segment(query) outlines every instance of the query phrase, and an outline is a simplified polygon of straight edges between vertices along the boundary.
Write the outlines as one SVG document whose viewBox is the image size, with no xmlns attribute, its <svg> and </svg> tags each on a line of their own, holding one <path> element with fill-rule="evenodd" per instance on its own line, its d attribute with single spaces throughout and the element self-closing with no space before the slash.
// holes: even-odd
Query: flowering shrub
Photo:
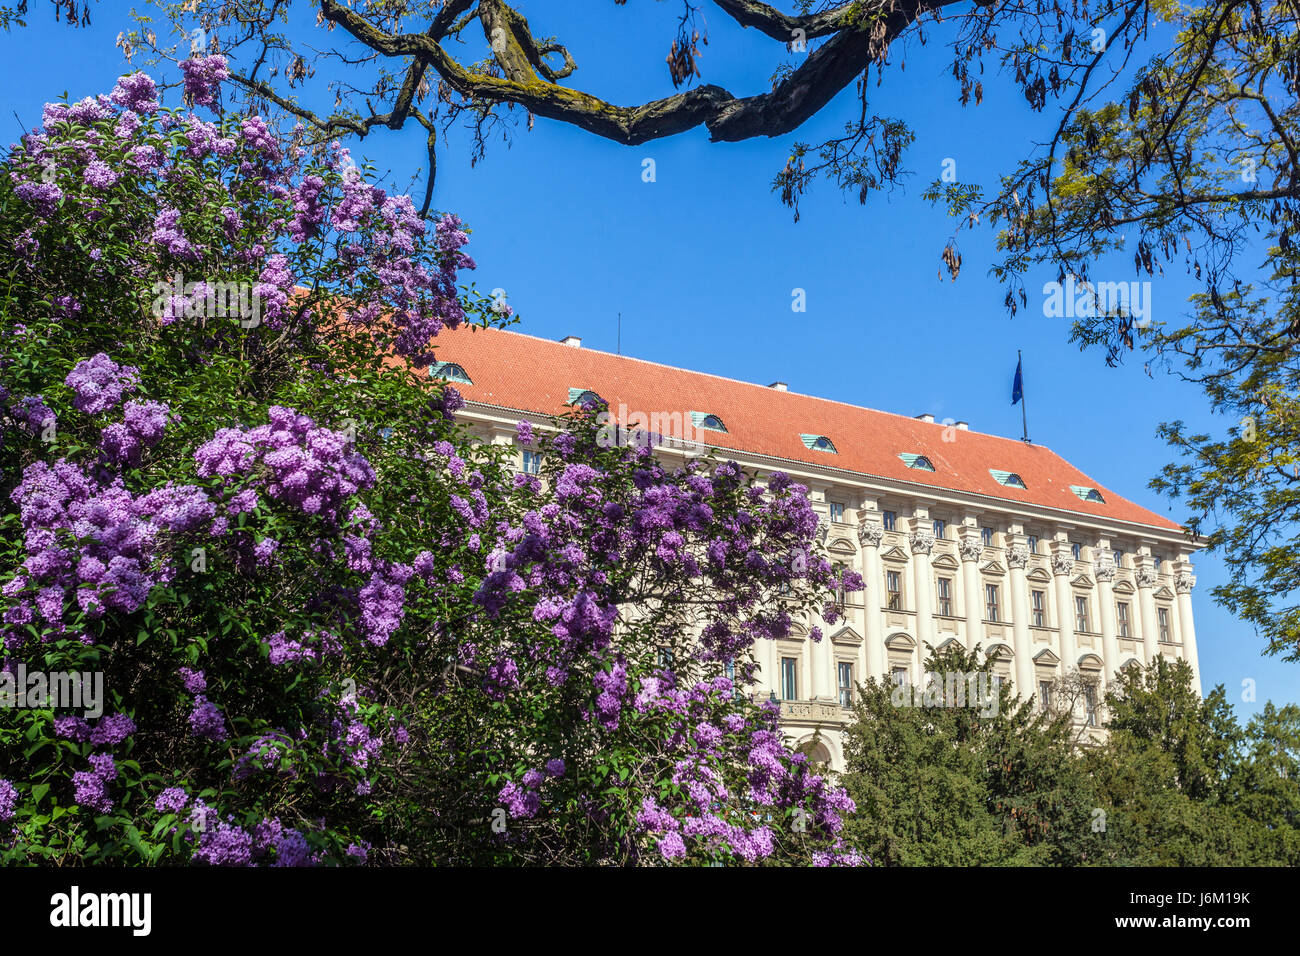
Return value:
<svg viewBox="0 0 1300 956">
<path fill-rule="evenodd" d="M 754 641 L 783 636 L 797 620 L 839 586 L 860 588 L 856 574 L 835 571 L 813 543 L 817 523 L 804 489 L 778 474 L 763 488 L 725 461 L 668 469 L 640 449 L 603 447 L 593 407 L 580 409 L 542 437 L 522 425 L 518 440 L 546 450 L 543 476 L 514 475 L 509 448 L 474 443 L 454 422 L 462 398 L 425 375 L 441 329 L 502 317 L 457 278 L 474 267 L 457 217 L 419 218 L 409 200 L 368 183 L 336 143 L 309 150 L 255 118 L 163 110 L 151 79 L 134 73 L 106 96 L 46 106 L 43 125 L 11 149 L 0 178 L 0 230 L 16 240 L 0 250 L 4 319 L 0 340 L 0 661 L 6 674 L 102 674 L 104 697 L 94 709 L 60 698 L 0 711 L 0 860 L 23 861 L 302 865 L 371 862 L 856 862 L 837 837 L 849 801 L 782 743 L 772 711 L 749 701 Z M 225 63 L 214 56 L 182 63 L 187 102 L 216 109 Z"/>
</svg>

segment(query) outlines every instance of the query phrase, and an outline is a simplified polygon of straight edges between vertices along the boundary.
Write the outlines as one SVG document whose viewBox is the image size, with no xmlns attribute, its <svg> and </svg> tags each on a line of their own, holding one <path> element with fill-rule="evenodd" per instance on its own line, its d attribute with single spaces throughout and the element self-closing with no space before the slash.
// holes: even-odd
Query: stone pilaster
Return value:
<svg viewBox="0 0 1300 956">
<path fill-rule="evenodd" d="M 1014 540 L 1005 551 L 1009 572 L 1013 621 L 1016 694 L 1033 698 L 1036 691 L 1034 679 L 1033 646 L 1029 628 L 1028 590 L 1026 572 L 1029 561 L 1029 552 L 1022 535 L 1017 533 L 1009 536 Z"/>
<path fill-rule="evenodd" d="M 878 519 L 865 520 L 858 528 L 858 538 L 863 550 L 865 587 L 864 601 L 865 619 L 866 665 L 868 675 L 882 681 L 887 675 L 882 606 L 884 590 L 884 578 L 879 549 L 884 537 L 883 527 Z"/>
</svg>

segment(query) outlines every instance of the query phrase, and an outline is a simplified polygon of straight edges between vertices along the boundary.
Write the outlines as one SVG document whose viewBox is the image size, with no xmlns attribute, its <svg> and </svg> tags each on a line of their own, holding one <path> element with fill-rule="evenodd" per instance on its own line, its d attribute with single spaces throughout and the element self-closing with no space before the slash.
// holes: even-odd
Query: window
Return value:
<svg viewBox="0 0 1300 956">
<path fill-rule="evenodd" d="M 1163 561 L 1162 557 L 1159 555 L 1153 555 L 1154 565 L 1156 571 L 1159 572 L 1161 569 Z"/>
<path fill-rule="evenodd" d="M 1122 568 L 1125 554 L 1124 550 L 1118 548 L 1113 550 L 1113 557 L 1114 563 L 1117 568 Z"/>
<path fill-rule="evenodd" d="M 781 697 L 786 700 L 797 700 L 797 662 L 795 658 L 783 657 L 781 661 Z"/>
<path fill-rule="evenodd" d="M 735 679 L 735 664 L 733 660 L 728 660 L 725 664 L 725 668 L 724 670 L 726 678 L 734 683 Z"/>
<path fill-rule="evenodd" d="M 1081 560 L 1082 546 L 1076 542 L 1071 542 L 1071 551 L 1073 559 L 1077 561 Z"/>
<path fill-rule="evenodd" d="M 852 706 L 853 680 L 853 665 L 849 662 L 837 662 L 838 678 L 839 700 L 841 707 L 847 708 Z"/>
<path fill-rule="evenodd" d="M 1130 624 L 1130 605 L 1126 602 L 1117 602 L 1117 614 L 1118 636 L 1122 638 L 1127 638 L 1131 637 Z"/>
<path fill-rule="evenodd" d="M 922 455 L 900 453 L 899 456 L 909 468 L 924 470 L 933 472 L 935 469 L 931 461 L 926 457 Z"/>
<path fill-rule="evenodd" d="M 1040 706 L 1043 711 L 1047 711 L 1050 709 L 1052 700 L 1052 682 L 1048 680 L 1039 680 L 1039 692 Z"/>
<path fill-rule="evenodd" d="M 607 405 L 607 402 L 597 393 L 589 389 L 575 388 L 569 388 L 569 400 L 568 404 L 573 405 L 587 406 L 596 405 Z"/>
<path fill-rule="evenodd" d="M 1097 489 L 1089 487 L 1071 485 L 1071 491 L 1082 500 L 1097 503 L 1105 503 L 1105 499 Z"/>
<path fill-rule="evenodd" d="M 845 504 L 837 502 L 829 502 L 830 516 L 830 520 L 833 522 L 843 523 L 845 519 Z"/>
<path fill-rule="evenodd" d="M 1009 487 L 1027 488 L 1022 478 L 1015 473 L 991 469 L 989 471 L 991 475 L 999 484 Z"/>
<path fill-rule="evenodd" d="M 1169 610 L 1165 607 L 1158 607 L 1157 611 L 1159 635 L 1159 641 L 1168 643 L 1171 639 L 1169 621 Z"/>
<path fill-rule="evenodd" d="M 982 542 L 985 547 L 994 547 L 994 528 L 985 526 L 981 528 L 981 536 Z"/>
<path fill-rule="evenodd" d="M 822 451 L 830 453 L 837 453 L 836 448 L 832 441 L 826 436 L 810 434 L 800 434 L 801 439 L 808 449 Z"/>
<path fill-rule="evenodd" d="M 933 524 L 933 531 L 934 537 L 938 540 L 942 540 L 946 538 L 946 522 L 941 519 L 934 519 Z"/>
<path fill-rule="evenodd" d="M 886 571 L 887 608 L 891 610 L 902 610 L 901 585 L 901 574 L 897 571 Z"/>
<path fill-rule="evenodd" d="M 1038 554 L 1039 536 L 1030 534 L 1032 535 L 1028 535 L 1028 549 L 1031 554 Z"/>
<path fill-rule="evenodd" d="M 1082 633 L 1090 633 L 1090 628 L 1088 598 L 1082 595 L 1075 595 L 1076 617 L 1076 631 Z"/>
<path fill-rule="evenodd" d="M 460 364 L 445 362 L 438 362 L 430 366 L 429 374 L 431 378 L 438 378 L 449 381 L 460 382 L 466 384 L 474 384 L 465 370 Z"/>
<path fill-rule="evenodd" d="M 848 570 L 848 566 L 838 563 L 834 564 L 835 580 L 835 591 L 836 603 L 841 607 L 846 604 L 847 596 L 847 592 L 843 582 L 843 576 Z"/>
<path fill-rule="evenodd" d="M 538 452 L 527 450 L 523 450 L 523 471 L 528 474 L 539 475 L 541 462 L 541 456 Z"/>
<path fill-rule="evenodd" d="M 1005 682 L 1005 678 L 1001 675 L 995 673 L 992 677 L 992 685 L 993 691 L 996 696 L 1000 697 Z"/>
<path fill-rule="evenodd" d="M 986 620 L 990 622 L 996 622 L 1000 621 L 999 608 L 999 586 L 995 584 L 985 584 L 986 600 Z"/>
<path fill-rule="evenodd" d="M 1045 592 L 1041 590 L 1033 590 L 1031 594 L 1032 623 L 1034 627 L 1046 627 L 1046 607 Z"/>
<path fill-rule="evenodd" d="M 693 423 L 696 428 L 700 428 L 722 432 L 727 432 L 728 430 L 722 420 L 717 415 L 693 411 L 689 413 Z"/>
<path fill-rule="evenodd" d="M 661 667 L 670 668 L 673 666 L 674 656 L 672 649 L 665 647 L 658 648 L 658 662 Z"/>
<path fill-rule="evenodd" d="M 885 531 L 893 532 L 896 531 L 897 516 L 895 511 L 883 510 L 882 517 L 883 527 Z"/>
<path fill-rule="evenodd" d="M 1097 727 L 1097 702 L 1096 685 L 1090 684 L 1084 688 L 1084 693 L 1087 724 L 1090 727 Z"/>
<path fill-rule="evenodd" d="M 951 593 L 952 591 L 952 579 L 944 577 L 937 578 L 938 612 L 939 616 L 949 617 L 953 616 L 953 610 Z"/>
<path fill-rule="evenodd" d="M 896 666 L 891 669 L 891 678 L 895 686 L 904 686 L 908 684 L 908 671 L 906 667 L 900 666 Z"/>
</svg>

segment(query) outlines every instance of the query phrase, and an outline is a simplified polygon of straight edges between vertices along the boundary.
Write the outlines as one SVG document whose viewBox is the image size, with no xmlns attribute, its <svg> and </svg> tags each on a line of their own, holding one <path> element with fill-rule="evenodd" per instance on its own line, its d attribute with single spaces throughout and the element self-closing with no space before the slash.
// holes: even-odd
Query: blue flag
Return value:
<svg viewBox="0 0 1300 956">
<path fill-rule="evenodd" d="M 1013 383 L 1011 403 L 1014 405 L 1022 401 L 1023 397 L 1023 384 L 1021 363 L 1019 359 L 1018 362 Z"/>
</svg>

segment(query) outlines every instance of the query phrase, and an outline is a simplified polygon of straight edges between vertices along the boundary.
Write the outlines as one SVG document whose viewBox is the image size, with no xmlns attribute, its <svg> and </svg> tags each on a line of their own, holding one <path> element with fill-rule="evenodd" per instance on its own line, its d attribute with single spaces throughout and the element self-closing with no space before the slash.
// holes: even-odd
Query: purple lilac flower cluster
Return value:
<svg viewBox="0 0 1300 956">
<path fill-rule="evenodd" d="M 10 496 L 19 508 L 27 557 L 18 573 L 0 591 L 13 600 L 3 618 L 6 645 L 12 647 L 23 640 L 25 626 L 43 620 L 50 636 L 67 633 L 65 611 L 73 603 L 93 621 L 107 610 L 133 612 L 143 604 L 153 586 L 171 579 L 176 571 L 166 547 L 166 535 L 186 533 L 212 517 L 215 509 L 202 490 L 193 486 L 163 486 L 141 496 L 131 495 L 117 479 L 103 486 L 83 468 L 61 458 L 51 466 L 41 460 L 28 466 Z"/>
<path fill-rule="evenodd" d="M 101 434 L 101 446 L 106 459 L 113 465 L 131 467 L 139 464 L 144 451 L 159 442 L 169 421 L 169 410 L 166 404 L 154 401 L 128 401 L 123 410 L 123 420 L 106 426 Z"/>
<path fill-rule="evenodd" d="M 368 460 L 351 446 L 345 434 L 318 426 L 308 417 L 277 405 L 269 409 L 269 423 L 252 428 L 224 428 L 194 452 L 199 477 L 219 476 L 232 479 L 256 474 L 263 478 L 265 493 L 272 499 L 292 506 L 307 514 L 319 515 L 334 524 L 338 523 L 344 502 L 359 491 L 374 484 L 375 474 Z"/>
<path fill-rule="evenodd" d="M 106 353 L 101 352 L 90 358 L 79 362 L 65 378 L 65 384 L 74 391 L 73 408 L 90 415 L 96 415 L 114 408 L 122 402 L 124 395 L 134 390 L 139 382 L 139 370 L 133 367 L 117 365 Z"/>
<path fill-rule="evenodd" d="M 217 55 L 198 57 L 192 57 L 180 62 L 179 66 L 183 74 L 185 95 L 194 105 L 212 107 L 216 104 L 221 82 L 229 78 L 228 64 L 224 56 Z"/>
<path fill-rule="evenodd" d="M 499 792 L 497 798 L 511 818 L 526 819 L 535 816 L 541 805 L 541 790 L 546 780 L 562 777 L 565 771 L 565 763 L 563 759 L 555 758 L 546 762 L 544 770 L 532 769 L 525 772 L 519 782 L 509 782 Z"/>
<path fill-rule="evenodd" d="M 108 785 L 117 778 L 118 772 L 113 756 L 106 754 L 93 754 L 88 758 L 91 765 L 91 770 L 75 772 L 73 776 L 74 798 L 77 803 L 91 808 L 100 813 L 109 813 L 115 804 L 108 792 Z"/>
<path fill-rule="evenodd" d="M 13 818 L 16 807 L 18 794 L 17 790 L 10 781 L 0 778 L 0 824 L 8 823 Z"/>
<path fill-rule="evenodd" d="M 218 742 L 225 741 L 229 737 L 225 716 L 217 706 L 203 695 L 198 695 L 195 699 L 188 721 L 191 733 L 195 736 Z"/>
</svg>

